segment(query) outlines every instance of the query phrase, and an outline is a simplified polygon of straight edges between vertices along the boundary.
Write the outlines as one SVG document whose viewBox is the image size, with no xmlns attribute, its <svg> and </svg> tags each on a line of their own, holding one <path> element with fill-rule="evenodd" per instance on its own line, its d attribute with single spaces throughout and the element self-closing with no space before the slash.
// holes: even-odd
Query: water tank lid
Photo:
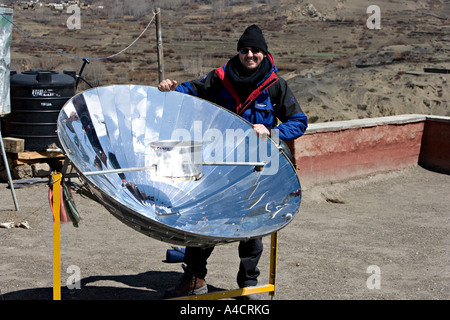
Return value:
<svg viewBox="0 0 450 320">
<path fill-rule="evenodd" d="M 23 70 L 22 74 L 31 75 L 36 75 L 43 72 L 52 74 L 56 74 L 58 73 L 57 71 L 53 71 L 40 69 L 32 69 L 24 71 Z"/>
<path fill-rule="evenodd" d="M 60 73 L 56 71 L 45 70 L 41 69 L 29 69 L 31 70 L 24 71 L 20 73 L 13 71 L 10 72 L 11 80 L 11 87 L 22 86 L 35 86 L 46 87 L 50 86 L 65 87 L 69 87 L 74 86 L 75 82 L 75 77 L 66 73 Z"/>
</svg>

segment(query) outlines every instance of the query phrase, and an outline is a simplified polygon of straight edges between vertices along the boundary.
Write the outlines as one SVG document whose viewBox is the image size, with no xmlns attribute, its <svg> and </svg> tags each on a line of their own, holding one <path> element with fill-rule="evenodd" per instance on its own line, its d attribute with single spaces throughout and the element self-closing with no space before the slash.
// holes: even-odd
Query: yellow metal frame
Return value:
<svg viewBox="0 0 450 320">
<path fill-rule="evenodd" d="M 60 221 L 61 191 L 61 187 L 62 173 L 57 173 L 52 175 L 53 183 L 52 190 L 53 188 L 53 198 L 52 202 L 53 214 L 54 221 L 53 222 L 53 300 L 61 300 L 61 262 L 60 241 L 61 237 L 60 230 Z"/>
<path fill-rule="evenodd" d="M 271 234 L 270 257 L 270 264 L 269 283 L 265 285 L 251 287 L 247 287 L 238 289 L 224 291 L 220 291 L 208 293 L 200 295 L 192 295 L 173 298 L 166 300 L 214 300 L 230 298 L 249 295 L 254 294 L 264 293 L 268 293 L 273 298 L 275 295 L 276 273 L 277 248 L 278 240 L 278 232 Z"/>
<path fill-rule="evenodd" d="M 173 298 L 167 300 L 216 300 L 262 293 L 267 293 L 273 298 L 275 295 L 276 273 L 277 248 L 278 242 L 278 232 L 271 234 L 269 277 L 269 283 L 265 285 L 250 287 L 246 287 L 232 290 L 212 292 L 210 293 L 199 295 L 192 295 Z M 61 264 L 60 241 L 60 190 L 61 182 L 63 178 L 61 173 L 57 173 L 52 175 L 53 181 L 53 204 L 52 202 L 54 220 L 53 225 L 53 300 L 61 300 Z"/>
</svg>

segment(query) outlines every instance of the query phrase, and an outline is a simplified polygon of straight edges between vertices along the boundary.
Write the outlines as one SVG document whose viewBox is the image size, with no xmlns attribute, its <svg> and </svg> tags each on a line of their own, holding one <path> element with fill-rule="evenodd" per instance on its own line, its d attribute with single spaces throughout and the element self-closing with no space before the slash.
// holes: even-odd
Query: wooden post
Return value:
<svg viewBox="0 0 450 320">
<path fill-rule="evenodd" d="M 163 50 L 162 38 L 161 25 L 161 12 L 160 8 L 156 8 L 154 11 L 156 22 L 156 27 L 157 47 L 158 69 L 159 82 L 160 82 L 165 79 L 164 78 L 164 71 Z"/>
</svg>

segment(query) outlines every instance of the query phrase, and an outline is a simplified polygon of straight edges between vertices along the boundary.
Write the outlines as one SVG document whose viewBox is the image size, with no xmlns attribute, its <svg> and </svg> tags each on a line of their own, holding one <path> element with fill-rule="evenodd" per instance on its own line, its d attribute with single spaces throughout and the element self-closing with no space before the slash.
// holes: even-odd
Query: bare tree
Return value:
<svg viewBox="0 0 450 320">
<path fill-rule="evenodd" d="M 111 10 L 111 18 L 113 19 L 117 19 L 123 17 L 124 13 L 124 0 L 115 0 L 110 10 Z"/>
<path fill-rule="evenodd" d="M 149 1 L 143 0 L 135 0 L 133 1 L 127 1 L 126 0 L 124 10 L 126 15 L 127 14 L 132 16 L 136 19 L 139 19 L 146 16 L 145 15 L 151 10 L 151 5 Z"/>
</svg>

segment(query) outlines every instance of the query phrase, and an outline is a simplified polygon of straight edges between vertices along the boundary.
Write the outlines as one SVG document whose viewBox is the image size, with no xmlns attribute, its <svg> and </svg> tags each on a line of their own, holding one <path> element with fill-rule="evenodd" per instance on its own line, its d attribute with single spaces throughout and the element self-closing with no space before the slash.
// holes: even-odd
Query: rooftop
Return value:
<svg viewBox="0 0 450 320">
<path fill-rule="evenodd" d="M 429 170 L 417 164 L 423 146 L 419 145 L 414 164 L 395 161 L 398 169 L 376 170 L 361 176 L 330 175 L 320 183 L 307 183 L 304 189 L 300 211 L 290 224 L 279 232 L 277 275 L 277 299 L 449 299 L 448 274 L 449 208 L 450 175 Z M 75 203 L 83 218 L 78 229 L 69 223 L 61 225 L 62 235 L 61 243 L 63 299 L 161 299 L 164 291 L 178 281 L 182 271 L 178 264 L 167 264 L 162 262 L 170 245 L 154 240 L 134 231 L 109 214 L 104 207 L 81 193 L 74 192 Z M 48 188 L 45 184 L 16 189 L 20 210 L 15 212 L 9 188 L 3 182 L 0 186 L 0 224 L 11 221 L 17 224 L 26 221 L 31 228 L 0 229 L 0 238 L 4 249 L 0 251 L 1 267 L 1 299 L 52 299 L 52 216 L 47 198 Z M 237 243 L 217 247 L 208 263 L 209 271 L 207 279 L 210 288 L 235 289 L 235 272 L 238 266 Z M 330 124 L 341 133 L 346 130 L 380 126 L 386 132 L 394 119 L 372 120 L 373 126 L 357 121 L 341 124 Z M 70 266 L 80 267 L 81 290 L 69 290 L 65 285 L 72 273 Z M 265 250 L 260 263 L 262 285 L 268 279 L 269 250 Z M 428 118 L 412 116 L 400 120 L 401 126 L 422 123 L 422 132 Z M 308 154 L 296 144 L 295 153 L 301 175 L 305 173 L 301 166 Z M 379 289 L 373 287 L 369 279 L 374 265 L 381 272 Z M 315 125 L 305 137 L 314 135 L 313 131 L 324 133 L 323 125 Z M 428 156 L 423 160 L 425 164 L 436 156 Z M 440 150 L 448 157 L 445 144 Z M 267 249 L 270 240 L 267 236 L 264 240 Z M 341 153 L 337 148 L 327 152 Z M 439 122 L 448 123 L 446 119 L 438 118 Z M 378 144 L 388 140 L 377 138 Z M 426 141 L 421 133 L 419 141 Z M 408 136 L 415 141 L 416 135 Z"/>
</svg>

